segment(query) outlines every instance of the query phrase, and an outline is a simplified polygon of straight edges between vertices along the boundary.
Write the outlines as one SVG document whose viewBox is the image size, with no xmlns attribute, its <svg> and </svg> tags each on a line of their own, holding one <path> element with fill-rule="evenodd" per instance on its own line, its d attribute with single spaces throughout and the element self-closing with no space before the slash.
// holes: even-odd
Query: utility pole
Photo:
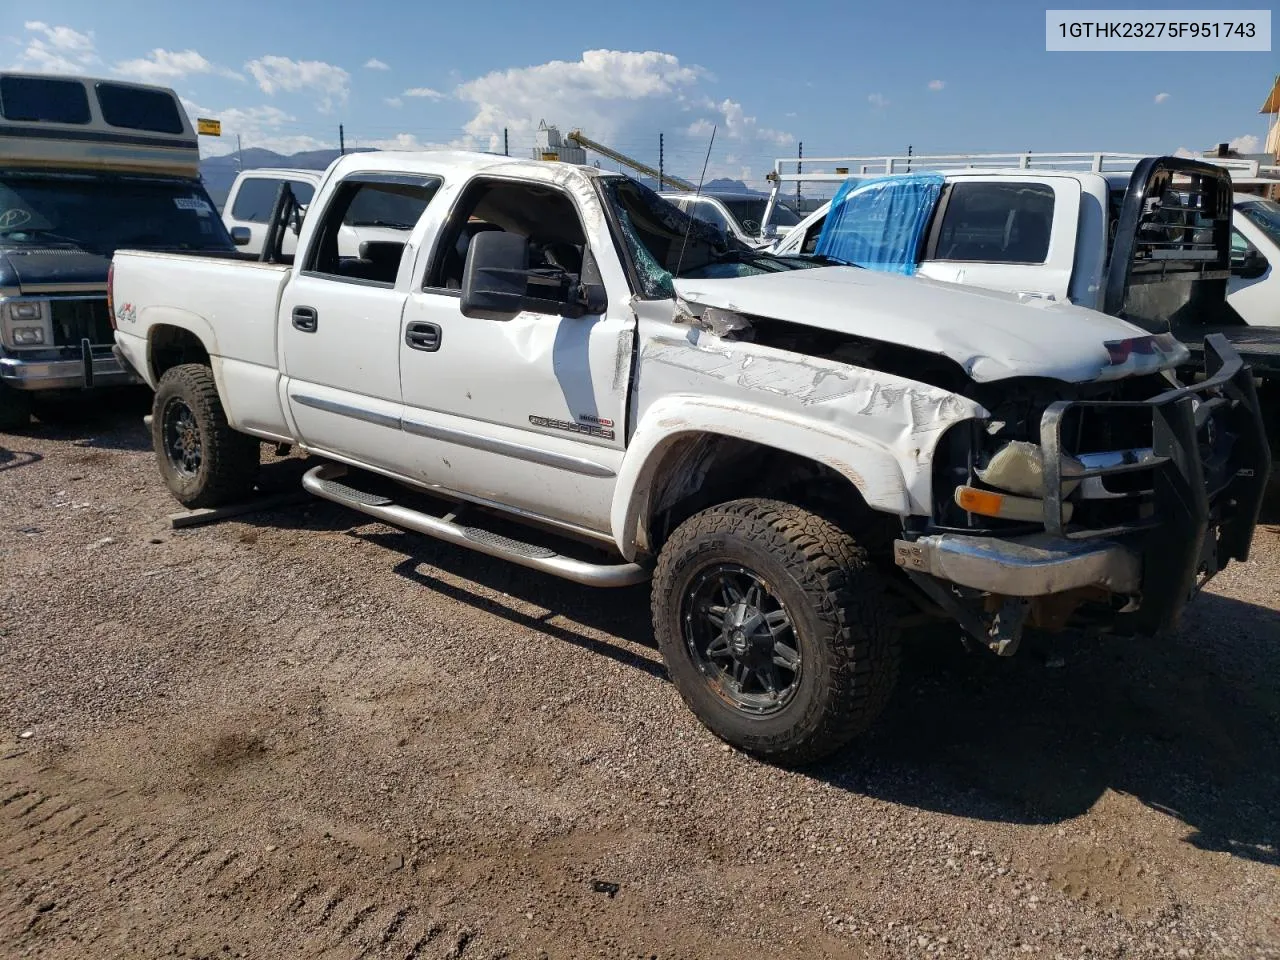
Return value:
<svg viewBox="0 0 1280 960">
<path fill-rule="evenodd" d="M 797 177 L 802 173 L 803 143 L 801 140 L 798 145 Z M 801 182 L 797 179 L 796 192 L 797 212 L 800 212 L 801 200 Z"/>
<path fill-rule="evenodd" d="M 237 166 L 238 172 L 242 172 L 243 168 L 242 150 L 241 143 L 241 138 L 240 134 L 236 134 L 237 146 Z"/>
<path fill-rule="evenodd" d="M 505 156 L 509 156 L 509 151 L 508 128 L 504 128 L 503 132 L 504 154 Z"/>
<path fill-rule="evenodd" d="M 913 147 L 909 143 L 907 153 L 907 172 L 910 173 L 911 171 L 911 161 L 913 154 Z"/>
<path fill-rule="evenodd" d="M 659 175 L 658 184 L 660 193 L 664 188 L 664 135 L 660 132 L 659 139 Z"/>
<path fill-rule="evenodd" d="M 345 147 L 344 128 L 341 123 L 339 126 L 339 134 L 340 154 L 345 155 Z"/>
</svg>

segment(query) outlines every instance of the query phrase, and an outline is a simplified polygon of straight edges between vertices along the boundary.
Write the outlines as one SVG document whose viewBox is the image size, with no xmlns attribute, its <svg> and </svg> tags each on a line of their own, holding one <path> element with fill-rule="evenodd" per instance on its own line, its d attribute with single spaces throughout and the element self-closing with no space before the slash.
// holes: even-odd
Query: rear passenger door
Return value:
<svg viewBox="0 0 1280 960">
<path fill-rule="evenodd" d="M 347 177 L 327 193 L 324 210 L 313 210 L 303 233 L 307 244 L 303 262 L 297 264 L 281 299 L 279 333 L 287 405 L 302 441 L 318 452 L 392 470 L 401 458 L 400 426 L 401 406 L 399 366 L 402 315 L 407 297 L 413 247 L 404 254 L 413 229 L 440 186 L 440 179 L 423 175 L 359 174 Z M 400 223 L 405 229 L 379 228 L 378 239 L 361 242 L 361 256 L 348 256 L 346 233 L 351 211 L 372 208 L 384 210 L 385 223 Z"/>
<path fill-rule="evenodd" d="M 299 180 L 282 181 L 279 177 L 265 176 L 248 176 L 241 179 L 234 193 L 228 198 L 223 217 L 224 224 L 228 230 L 234 227 L 244 227 L 250 231 L 250 243 L 240 250 L 256 255 L 261 253 L 269 220 L 281 181 L 288 182 L 301 207 L 307 207 L 313 199 L 314 187 L 311 183 Z M 291 231 L 287 231 L 283 239 L 282 254 L 295 255 L 297 238 Z"/>
<path fill-rule="evenodd" d="M 918 275 L 951 282 L 959 282 L 1039 298 L 1066 301 L 1069 295 L 1081 203 L 1080 183 L 1071 177 L 1022 176 L 971 178 L 960 176 L 950 181 L 933 220 Z"/>
</svg>

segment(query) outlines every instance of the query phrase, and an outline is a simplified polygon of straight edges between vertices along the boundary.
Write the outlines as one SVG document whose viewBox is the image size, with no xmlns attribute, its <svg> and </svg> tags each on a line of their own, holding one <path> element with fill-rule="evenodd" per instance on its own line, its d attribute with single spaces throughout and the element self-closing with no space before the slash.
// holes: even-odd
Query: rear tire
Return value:
<svg viewBox="0 0 1280 960">
<path fill-rule="evenodd" d="M 10 432 L 24 429 L 29 425 L 32 411 L 32 404 L 30 395 L 26 392 L 15 389 L 5 384 L 0 383 L 0 431 Z"/>
<path fill-rule="evenodd" d="M 166 370 L 157 387 L 152 412 L 152 438 L 160 471 L 170 491 L 185 506 L 192 509 L 214 507 L 244 499 L 253 491 L 260 465 L 260 444 L 257 439 L 237 432 L 229 426 L 211 369 L 199 364 L 184 364 Z"/>
<path fill-rule="evenodd" d="M 687 519 L 671 536 L 660 554 L 653 581 L 652 605 L 655 635 L 672 679 L 689 708 L 718 738 L 764 759 L 790 765 L 811 762 L 832 753 L 869 728 L 889 700 L 897 678 L 899 656 L 897 624 L 877 573 L 853 538 L 826 519 L 789 503 L 747 498 L 715 506 Z"/>
</svg>

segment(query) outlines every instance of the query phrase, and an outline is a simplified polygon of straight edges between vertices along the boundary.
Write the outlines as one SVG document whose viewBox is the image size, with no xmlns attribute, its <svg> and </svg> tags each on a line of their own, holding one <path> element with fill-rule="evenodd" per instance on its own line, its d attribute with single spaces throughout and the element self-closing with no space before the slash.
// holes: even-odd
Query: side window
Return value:
<svg viewBox="0 0 1280 960">
<path fill-rule="evenodd" d="M 1046 261 L 1053 222 L 1054 190 L 1047 184 L 1025 183 L 958 182 L 954 185 L 947 201 L 931 259 L 972 262 L 1037 264 Z"/>
<path fill-rule="evenodd" d="M 1244 271 L 1249 265 L 1246 259 L 1251 256 L 1254 258 L 1254 264 L 1261 272 L 1265 272 L 1267 262 L 1260 250 L 1237 230 L 1232 230 L 1230 256 L 1230 270 L 1235 271 Z"/>
<path fill-rule="evenodd" d="M 366 283 L 387 287 L 394 286 L 405 243 L 411 231 L 439 188 L 440 179 L 395 175 L 370 175 L 350 177 L 337 187 L 314 234 L 303 272 L 332 279 Z M 350 256 L 346 245 L 339 243 L 343 233 L 354 230 L 358 256 Z"/>
<path fill-rule="evenodd" d="M 806 230 L 799 252 L 802 254 L 811 254 L 815 253 L 817 245 L 826 218 L 824 215 L 813 222 Z"/>
<path fill-rule="evenodd" d="M 315 188 L 311 183 L 290 180 L 290 185 L 298 204 L 304 209 L 309 206 L 313 198 Z"/>
<path fill-rule="evenodd" d="M 730 229 L 727 220 L 718 208 L 712 203 L 706 200 L 690 200 L 688 212 L 693 217 L 718 229 L 727 233 Z"/>
<path fill-rule="evenodd" d="M 471 240 L 480 232 L 503 231 L 527 238 L 530 246 L 529 267 L 556 273 L 579 274 L 586 282 L 599 282 L 599 274 L 587 244 L 585 231 L 574 203 L 564 191 L 543 184 L 480 178 L 461 197 L 436 247 L 424 287 L 437 290 L 460 290 Z"/>
<path fill-rule="evenodd" d="M 254 223 L 267 223 L 274 204 L 280 181 L 272 179 L 254 177 L 243 180 L 237 193 L 232 208 L 232 217 L 239 221 Z"/>
</svg>

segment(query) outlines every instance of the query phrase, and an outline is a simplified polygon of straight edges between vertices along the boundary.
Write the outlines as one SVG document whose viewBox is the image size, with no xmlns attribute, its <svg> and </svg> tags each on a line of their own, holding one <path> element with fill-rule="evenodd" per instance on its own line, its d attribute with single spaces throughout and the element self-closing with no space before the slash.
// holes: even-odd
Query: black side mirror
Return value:
<svg viewBox="0 0 1280 960">
<path fill-rule="evenodd" d="M 468 246 L 462 283 L 461 311 L 464 316 L 489 319 L 506 319 L 525 308 L 528 279 L 529 244 L 527 238 L 502 231 L 485 231 L 473 236 Z"/>
<path fill-rule="evenodd" d="M 487 231 L 475 234 L 468 247 L 463 276 L 460 309 L 464 316 L 486 319 L 509 320 L 513 314 L 527 310 L 575 318 L 590 314 L 603 313 L 607 306 L 606 290 L 602 284 L 582 283 L 579 275 L 556 270 L 529 268 L 529 241 L 525 237 L 501 231 Z"/>
<path fill-rule="evenodd" d="M 251 232 L 250 228 L 242 226 L 231 227 L 230 236 L 234 245 L 238 247 L 247 246 L 251 241 Z"/>
<path fill-rule="evenodd" d="M 1238 260 L 1234 260 L 1231 267 L 1231 273 L 1242 279 L 1255 279 L 1263 275 L 1268 270 L 1268 262 L 1257 249 L 1250 249 Z"/>
</svg>

